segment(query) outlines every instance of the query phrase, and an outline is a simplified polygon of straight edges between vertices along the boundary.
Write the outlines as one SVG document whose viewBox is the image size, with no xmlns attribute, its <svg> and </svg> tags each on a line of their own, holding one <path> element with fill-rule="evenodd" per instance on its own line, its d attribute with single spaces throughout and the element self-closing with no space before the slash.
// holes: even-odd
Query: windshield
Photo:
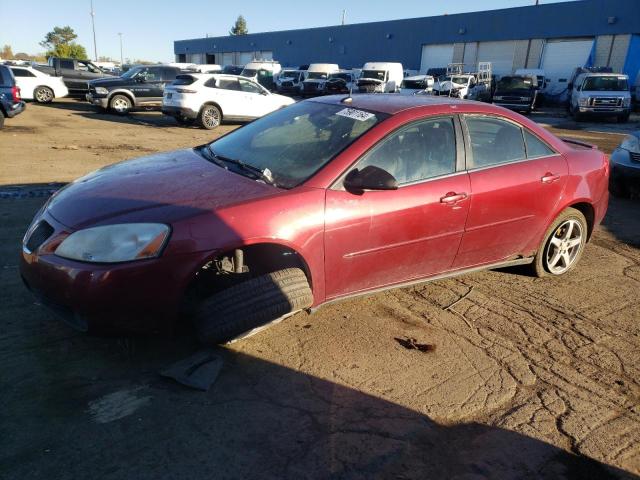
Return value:
<svg viewBox="0 0 640 480">
<path fill-rule="evenodd" d="M 628 90 L 628 83 L 626 78 L 614 76 L 598 76 L 596 77 L 587 77 L 584 82 L 583 86 L 583 90 L 588 91 L 623 91 Z"/>
<path fill-rule="evenodd" d="M 529 90 L 532 86 L 532 81 L 530 78 L 520 77 L 504 77 L 500 79 L 497 85 L 497 89 L 501 91 L 510 90 Z"/>
<path fill-rule="evenodd" d="M 307 78 L 310 79 L 327 79 L 328 75 L 326 72 L 309 72 Z"/>
<path fill-rule="evenodd" d="M 330 80 L 331 79 L 341 79 L 346 81 L 350 81 L 351 79 L 350 74 L 344 73 L 336 73 L 329 75 Z"/>
<path fill-rule="evenodd" d="M 292 78 L 296 77 L 298 72 L 297 71 L 289 70 L 284 70 L 279 74 L 279 78 Z"/>
<path fill-rule="evenodd" d="M 210 150 L 218 156 L 239 161 L 266 173 L 267 169 L 276 186 L 284 188 L 293 188 L 306 180 L 325 165 L 335 156 L 376 124 L 389 116 L 386 114 L 369 112 L 337 105 L 309 102 L 301 102 L 277 111 L 234 131 L 210 144 Z M 233 170 L 240 174 L 245 174 L 242 170 Z"/>
<path fill-rule="evenodd" d="M 362 78 L 377 79 L 375 80 L 385 81 L 386 76 L 386 72 L 384 71 L 372 70 L 363 70 L 361 77 Z"/>
<path fill-rule="evenodd" d="M 132 78 L 136 76 L 144 67 L 135 67 L 128 70 L 123 74 L 122 73 L 122 78 Z"/>
<path fill-rule="evenodd" d="M 253 69 L 246 69 L 246 68 L 242 70 L 241 75 L 241 76 L 248 77 L 253 77 L 257 75 L 257 70 Z"/>
<path fill-rule="evenodd" d="M 468 81 L 468 77 L 454 76 L 452 77 L 447 77 L 447 80 L 449 80 L 456 84 L 463 85 L 467 85 Z"/>
</svg>

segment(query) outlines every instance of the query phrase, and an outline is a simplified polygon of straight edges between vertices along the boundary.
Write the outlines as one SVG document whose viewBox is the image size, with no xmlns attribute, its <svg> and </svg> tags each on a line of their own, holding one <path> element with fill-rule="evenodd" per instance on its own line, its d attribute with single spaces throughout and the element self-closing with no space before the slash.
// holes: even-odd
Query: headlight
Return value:
<svg viewBox="0 0 640 480">
<path fill-rule="evenodd" d="M 578 105 L 581 106 L 586 106 L 588 105 L 589 99 L 587 98 L 579 98 L 578 101 Z"/>
<path fill-rule="evenodd" d="M 157 257 L 161 252 L 169 235 L 169 227 L 163 224 L 143 223 L 131 223 L 96 227 L 78 231 L 66 238 L 56 249 L 55 254 L 65 258 L 87 262 L 104 263 L 115 263 Z"/>
<path fill-rule="evenodd" d="M 640 154 L 640 139 L 633 135 L 627 135 L 620 145 L 620 148 L 627 150 L 630 152 Z"/>
<path fill-rule="evenodd" d="M 623 107 L 629 107 L 631 103 L 631 98 L 629 97 L 625 97 L 627 98 L 623 98 L 623 102 L 622 103 Z"/>
<path fill-rule="evenodd" d="M 107 88 L 101 87 L 95 87 L 96 94 L 105 95 L 106 95 L 110 92 L 108 92 Z"/>
</svg>

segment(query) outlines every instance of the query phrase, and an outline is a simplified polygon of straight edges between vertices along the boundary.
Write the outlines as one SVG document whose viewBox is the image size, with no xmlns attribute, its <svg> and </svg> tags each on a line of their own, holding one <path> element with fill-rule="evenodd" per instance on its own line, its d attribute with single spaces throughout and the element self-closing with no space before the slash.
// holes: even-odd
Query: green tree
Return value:
<svg viewBox="0 0 640 480">
<path fill-rule="evenodd" d="M 230 31 L 229 32 L 230 35 L 244 35 L 248 34 L 248 31 L 246 21 L 242 15 L 239 15 L 234 25 Z"/>
<path fill-rule="evenodd" d="M 62 57 L 66 58 L 87 59 L 88 57 L 85 48 L 74 41 L 78 37 L 70 26 L 59 27 L 55 26 L 53 30 L 47 33 L 44 40 L 39 44 L 47 49 L 46 56 Z"/>
<path fill-rule="evenodd" d="M 5 59 L 10 59 L 14 58 L 14 54 L 13 54 L 11 46 L 7 44 L 6 43 L 0 51 L 0 58 Z"/>
</svg>

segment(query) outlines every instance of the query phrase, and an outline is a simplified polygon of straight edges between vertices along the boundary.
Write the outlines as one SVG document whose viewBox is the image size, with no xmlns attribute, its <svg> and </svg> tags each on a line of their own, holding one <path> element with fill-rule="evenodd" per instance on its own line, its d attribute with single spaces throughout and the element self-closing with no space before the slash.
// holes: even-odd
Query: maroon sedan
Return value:
<svg viewBox="0 0 640 480">
<path fill-rule="evenodd" d="M 34 219 L 24 238 L 21 270 L 26 286 L 78 328 L 94 331 L 121 329 L 139 331 L 164 329 L 176 319 L 191 316 L 203 341 L 224 342 L 289 314 L 346 297 L 482 269 L 529 263 L 536 275 L 563 275 L 575 266 L 595 226 L 603 219 L 607 206 L 608 162 L 604 155 L 590 146 L 558 139 L 524 117 L 493 105 L 452 99 L 390 95 L 361 95 L 352 97 L 335 96 L 301 102 L 264 117 L 204 146 L 150 156 L 109 166 L 75 181 L 52 197 Z"/>
</svg>

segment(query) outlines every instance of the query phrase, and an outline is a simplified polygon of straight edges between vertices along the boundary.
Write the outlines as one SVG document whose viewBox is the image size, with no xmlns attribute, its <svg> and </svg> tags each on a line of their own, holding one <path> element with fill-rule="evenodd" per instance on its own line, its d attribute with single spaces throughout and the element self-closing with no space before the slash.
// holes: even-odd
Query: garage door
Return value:
<svg viewBox="0 0 640 480">
<path fill-rule="evenodd" d="M 566 90 L 568 82 L 575 68 L 585 66 L 587 62 L 593 46 L 593 39 L 573 39 L 564 41 L 560 40 L 553 41 L 549 41 L 545 44 L 543 52 L 541 68 L 545 70 L 545 75 L 548 81 L 547 86 L 547 92 L 554 94 L 558 94 Z"/>
<path fill-rule="evenodd" d="M 510 74 L 513 72 L 513 65 L 515 50 L 515 41 L 503 41 L 499 42 L 479 42 L 477 58 L 478 62 L 491 62 L 493 74 L 500 76 Z"/>
<path fill-rule="evenodd" d="M 239 60 L 239 64 L 241 65 L 245 65 L 253 60 L 254 54 L 253 56 L 253 52 L 240 52 Z"/>
<path fill-rule="evenodd" d="M 439 44 L 435 45 L 422 45 L 421 68 L 420 67 L 421 72 L 425 72 L 430 68 L 446 68 L 448 64 L 452 62 L 453 54 L 453 44 Z"/>
<path fill-rule="evenodd" d="M 232 52 L 222 53 L 222 65 L 234 65 L 234 55 Z"/>
</svg>

